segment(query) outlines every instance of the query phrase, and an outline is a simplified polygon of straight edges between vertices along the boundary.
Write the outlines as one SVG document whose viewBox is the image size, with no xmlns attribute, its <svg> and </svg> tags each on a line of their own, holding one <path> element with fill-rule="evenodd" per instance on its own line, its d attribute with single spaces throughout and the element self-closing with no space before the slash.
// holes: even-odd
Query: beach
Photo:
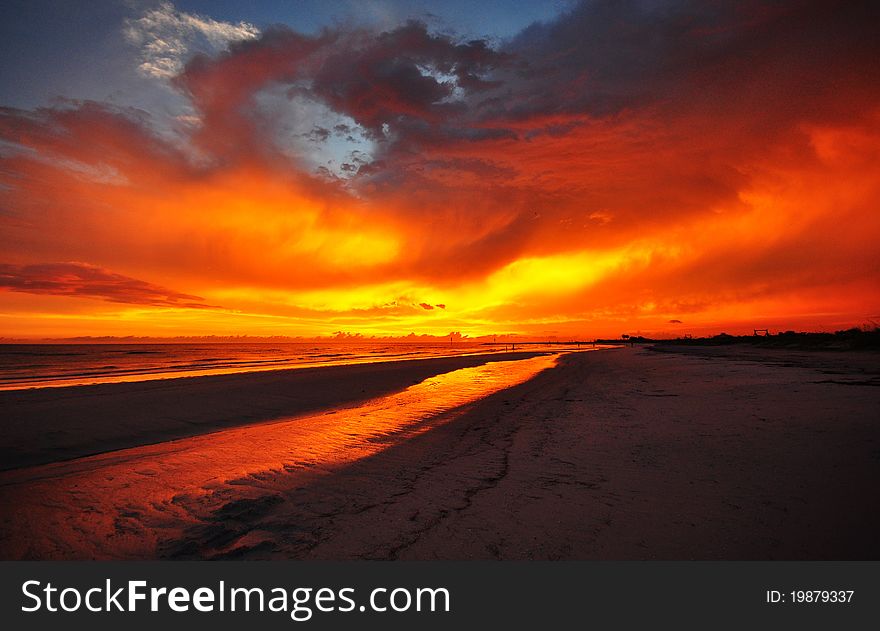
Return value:
<svg viewBox="0 0 880 631">
<path fill-rule="evenodd" d="M 249 423 L 272 420 L 359 402 L 396 391 L 435 375 L 500 359 L 516 360 L 534 356 L 534 352 L 508 352 L 333 366 L 309 367 L 197 377 L 88 385 L 65 388 L 42 388 L 0 392 L 0 405 L 5 417 L 0 432 L 0 468 L 7 469 L 40 464 L 190 436 Z"/>
<path fill-rule="evenodd" d="M 531 353 L 394 362 L 366 365 L 4 393 L 6 471 L 0 473 L 0 554 L 1 558 L 418 559 L 880 559 L 880 495 L 878 355 L 871 352 L 815 352 L 772 349 L 638 346 L 554 355 Z"/>
</svg>

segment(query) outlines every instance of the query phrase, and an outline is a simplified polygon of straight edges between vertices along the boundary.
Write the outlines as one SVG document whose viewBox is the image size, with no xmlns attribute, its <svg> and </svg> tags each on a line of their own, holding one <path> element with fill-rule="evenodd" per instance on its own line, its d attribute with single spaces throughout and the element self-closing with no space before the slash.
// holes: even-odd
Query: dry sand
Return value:
<svg viewBox="0 0 880 631">
<path fill-rule="evenodd" d="M 156 534 L 147 548 L 128 547 L 123 555 L 71 550 L 63 540 L 49 546 L 21 547 L 22 532 L 0 528 L 0 557 L 156 556 L 178 558 L 471 559 L 880 559 L 880 451 L 878 357 L 875 353 L 801 352 L 733 347 L 664 349 L 632 348 L 564 355 L 557 365 L 516 386 L 418 421 L 418 431 L 396 431 L 372 438 L 380 447 L 329 466 L 301 465 L 253 472 L 196 493 L 180 493 L 158 509 L 133 503 L 111 519 L 112 530 L 80 533 L 93 541 L 132 533 L 132 541 L 142 541 L 144 527 Z M 35 467 L 0 475 L 0 492 L 8 498 L 49 483 L 62 490 L 76 463 L 57 473 Z M 44 510 L 69 511 L 87 490 L 69 485 L 70 499 Z M 153 479 L 163 471 L 151 470 L 149 450 L 133 466 L 142 468 L 143 479 Z M 92 461 L 83 459 L 78 470 L 89 469 Z"/>
</svg>

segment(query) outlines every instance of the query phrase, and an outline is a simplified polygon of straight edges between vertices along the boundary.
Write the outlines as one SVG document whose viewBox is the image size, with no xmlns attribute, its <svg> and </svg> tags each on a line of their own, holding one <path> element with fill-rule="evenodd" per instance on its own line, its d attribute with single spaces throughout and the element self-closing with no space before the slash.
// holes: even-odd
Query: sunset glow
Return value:
<svg viewBox="0 0 880 631">
<path fill-rule="evenodd" d="M 682 3 L 586 2 L 500 35 L 487 23 L 478 40 L 453 19 L 440 26 L 403 13 L 382 22 L 347 20 L 306 28 L 292 20 L 282 26 L 210 16 L 195 24 L 184 4 L 143 3 L 109 27 L 118 39 L 127 78 L 113 99 L 82 92 L 0 109 L 0 337 L 252 335 L 325 336 L 340 331 L 368 336 L 517 334 L 537 338 L 751 332 L 753 328 L 829 330 L 875 324 L 880 316 L 880 52 L 871 31 L 869 2 L 733 3 L 729 6 Z M 184 57 L 151 56 L 161 28 L 173 30 L 186 45 Z"/>
</svg>

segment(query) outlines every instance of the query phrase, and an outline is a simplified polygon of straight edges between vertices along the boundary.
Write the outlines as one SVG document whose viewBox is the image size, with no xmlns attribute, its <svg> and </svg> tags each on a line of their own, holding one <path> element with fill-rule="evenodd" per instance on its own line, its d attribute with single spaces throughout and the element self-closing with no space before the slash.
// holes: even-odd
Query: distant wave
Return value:
<svg viewBox="0 0 880 631">
<path fill-rule="evenodd" d="M 127 344 L 77 344 L 67 348 L 56 345 L 0 345 L 0 386 L 5 390 L 46 386 L 71 385 L 219 374 L 227 372 L 246 372 L 311 366 L 434 357 L 493 350 L 474 344 L 398 344 L 357 342 L 352 344 L 330 343 L 326 345 L 300 344 L 262 346 L 258 344 L 182 344 L 176 343 L 143 345 Z"/>
</svg>

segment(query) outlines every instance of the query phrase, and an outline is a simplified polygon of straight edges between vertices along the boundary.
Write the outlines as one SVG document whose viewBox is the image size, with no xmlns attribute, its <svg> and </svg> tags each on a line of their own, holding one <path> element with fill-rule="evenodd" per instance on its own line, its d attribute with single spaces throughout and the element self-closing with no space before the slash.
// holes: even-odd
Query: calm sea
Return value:
<svg viewBox="0 0 880 631">
<path fill-rule="evenodd" d="M 0 344 L 0 390 L 144 380 L 266 370 L 295 367 L 348 364 L 401 359 L 412 359 L 487 352 L 505 349 L 504 344 L 494 347 L 474 342 L 436 343 L 340 342 L 283 342 L 279 343 L 241 343 L 85 344 Z"/>
</svg>

